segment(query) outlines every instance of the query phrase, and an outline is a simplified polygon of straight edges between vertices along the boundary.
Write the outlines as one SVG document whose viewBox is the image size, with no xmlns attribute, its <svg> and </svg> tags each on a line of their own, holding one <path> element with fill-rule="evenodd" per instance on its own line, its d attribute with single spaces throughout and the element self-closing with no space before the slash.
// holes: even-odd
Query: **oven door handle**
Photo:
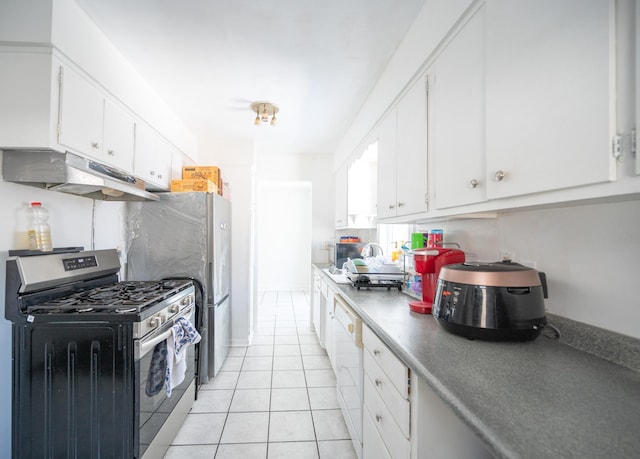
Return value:
<svg viewBox="0 0 640 459">
<path fill-rule="evenodd" d="M 147 354 L 149 352 L 159 343 L 169 338 L 172 332 L 171 326 L 169 329 L 159 335 L 155 336 L 155 337 L 141 343 L 140 346 L 140 358 Z"/>
<path fill-rule="evenodd" d="M 155 345 L 169 338 L 172 332 L 172 329 L 178 317 L 188 317 L 192 314 L 193 306 L 190 306 L 179 314 L 180 315 L 173 318 L 162 326 L 164 330 L 159 335 L 152 337 L 147 340 L 143 340 L 140 345 L 140 352 L 139 357 L 141 358 L 153 349 Z"/>
</svg>

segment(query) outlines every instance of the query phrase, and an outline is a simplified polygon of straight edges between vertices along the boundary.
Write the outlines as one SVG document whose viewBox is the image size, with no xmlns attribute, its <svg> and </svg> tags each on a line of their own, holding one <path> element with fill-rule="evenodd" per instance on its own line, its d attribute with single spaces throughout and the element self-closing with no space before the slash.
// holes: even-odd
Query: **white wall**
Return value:
<svg viewBox="0 0 640 459">
<path fill-rule="evenodd" d="M 12 372 L 11 359 L 12 350 L 11 339 L 11 323 L 4 318 L 6 259 L 10 249 L 21 248 L 16 243 L 16 234 L 24 229 L 23 211 L 31 201 L 41 201 L 49 211 L 53 243 L 54 247 L 82 246 L 89 250 L 93 245 L 97 249 L 124 247 L 123 221 L 124 207 L 122 203 L 95 201 L 95 235 L 92 241 L 93 200 L 12 183 L 0 182 L 0 301 L 2 313 L 0 320 L 0 457 L 11 457 L 11 376 Z"/>
</svg>

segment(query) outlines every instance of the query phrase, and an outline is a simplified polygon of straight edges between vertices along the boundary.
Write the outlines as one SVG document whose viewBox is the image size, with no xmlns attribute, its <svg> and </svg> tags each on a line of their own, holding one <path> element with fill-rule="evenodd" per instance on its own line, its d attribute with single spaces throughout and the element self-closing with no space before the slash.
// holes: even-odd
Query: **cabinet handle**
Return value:
<svg viewBox="0 0 640 459">
<path fill-rule="evenodd" d="M 377 349 L 376 348 L 373 352 L 374 356 L 380 356 L 380 351 Z"/>
<path fill-rule="evenodd" d="M 395 206 L 391 204 L 387 207 L 391 210 L 395 208 Z"/>
<path fill-rule="evenodd" d="M 161 179 L 162 179 L 162 174 L 158 174 L 158 178 Z"/>
<path fill-rule="evenodd" d="M 354 326 L 351 322 L 349 325 L 348 323 L 348 331 L 350 334 L 354 332 Z"/>
<path fill-rule="evenodd" d="M 473 179 L 469 182 L 469 186 L 474 189 L 479 185 L 479 183 L 476 179 Z"/>
<path fill-rule="evenodd" d="M 495 174 L 495 180 L 498 182 L 502 181 L 505 177 L 505 175 L 504 171 L 500 170 L 498 170 Z"/>
<path fill-rule="evenodd" d="M 382 381 L 380 379 L 376 378 L 375 380 L 375 384 L 378 388 L 382 383 Z"/>
<path fill-rule="evenodd" d="M 151 170 L 150 173 L 151 176 L 155 176 L 155 171 Z"/>
<path fill-rule="evenodd" d="M 398 202 L 398 207 L 404 207 L 405 205 L 406 204 L 402 202 Z"/>
<path fill-rule="evenodd" d="M 115 156 L 115 154 L 114 150 L 110 149 L 107 151 L 108 155 L 113 156 Z"/>
<path fill-rule="evenodd" d="M 375 417 L 377 422 L 380 423 L 382 420 L 382 416 L 378 414 L 377 413 Z"/>
<path fill-rule="evenodd" d="M 100 147 L 100 146 L 98 142 L 92 142 L 91 144 L 92 148 L 97 149 L 101 148 Z"/>
</svg>

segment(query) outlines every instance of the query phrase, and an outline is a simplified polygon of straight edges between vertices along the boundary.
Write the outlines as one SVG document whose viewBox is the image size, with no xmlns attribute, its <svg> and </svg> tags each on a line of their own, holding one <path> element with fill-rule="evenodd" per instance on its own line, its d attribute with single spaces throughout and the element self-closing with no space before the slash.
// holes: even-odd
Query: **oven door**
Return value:
<svg viewBox="0 0 640 459">
<path fill-rule="evenodd" d="M 180 403 L 182 407 L 186 402 L 181 399 L 185 396 L 193 398 L 193 390 L 189 390 L 194 380 L 195 374 L 195 346 L 189 344 L 185 350 L 186 368 L 184 380 L 177 386 L 172 388 L 170 397 L 167 394 L 162 366 L 157 364 L 161 361 L 160 353 L 163 345 L 170 336 L 176 319 L 181 316 L 186 317 L 193 325 L 194 315 L 194 307 L 190 306 L 185 312 L 181 313 L 170 320 L 154 333 L 141 339 L 135 347 L 136 389 L 137 396 L 136 405 L 136 419 L 139 453 L 136 457 L 142 457 L 147 450 L 154 451 L 166 449 L 173 439 L 177 431 L 167 429 L 168 424 L 176 424 L 170 418 Z M 162 436 L 168 438 L 159 438 L 158 434 L 162 431 Z M 189 408 L 194 400 L 188 400 Z M 178 424 L 182 424 L 183 418 Z"/>
</svg>

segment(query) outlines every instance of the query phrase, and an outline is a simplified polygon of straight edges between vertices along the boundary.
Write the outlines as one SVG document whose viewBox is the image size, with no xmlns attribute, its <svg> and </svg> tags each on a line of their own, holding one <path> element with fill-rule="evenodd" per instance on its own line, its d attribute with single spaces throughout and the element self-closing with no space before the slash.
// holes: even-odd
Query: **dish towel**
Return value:
<svg viewBox="0 0 640 459">
<path fill-rule="evenodd" d="M 145 389 L 146 394 L 151 397 L 157 395 L 161 390 L 165 382 L 165 378 L 167 367 L 167 342 L 165 339 L 154 346 Z"/>
<path fill-rule="evenodd" d="M 201 336 L 188 319 L 182 317 L 177 319 L 172 329 L 172 333 L 167 340 L 167 363 L 165 377 L 165 387 L 167 396 L 171 396 L 172 388 L 177 386 L 184 380 L 187 367 L 187 362 L 185 357 L 188 345 L 199 343 Z"/>
</svg>

